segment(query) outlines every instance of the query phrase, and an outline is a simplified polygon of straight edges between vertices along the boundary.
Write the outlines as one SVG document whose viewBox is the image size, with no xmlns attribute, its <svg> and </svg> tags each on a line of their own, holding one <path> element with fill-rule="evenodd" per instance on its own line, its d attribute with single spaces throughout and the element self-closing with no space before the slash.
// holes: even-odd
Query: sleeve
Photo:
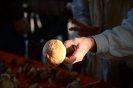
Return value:
<svg viewBox="0 0 133 88">
<path fill-rule="evenodd" d="M 89 26 L 90 24 L 91 26 L 90 18 L 89 5 L 89 4 L 88 0 L 73 0 L 72 3 L 72 8 L 73 18 L 78 20 L 78 21 L 83 23 L 84 24 Z"/>
<path fill-rule="evenodd" d="M 8 9 L 11 17 L 13 20 L 17 20 L 23 17 L 24 16 L 22 4 L 23 2 L 23 0 L 7 0 Z"/>
<path fill-rule="evenodd" d="M 101 34 L 92 36 L 95 40 L 97 45 L 97 50 L 96 54 L 99 54 L 101 57 L 106 58 L 120 57 L 127 56 L 133 54 L 133 7 L 128 13 L 128 17 L 125 19 L 123 19 L 122 24 L 119 26 L 115 27 L 111 30 L 107 30 L 102 33 Z"/>
</svg>

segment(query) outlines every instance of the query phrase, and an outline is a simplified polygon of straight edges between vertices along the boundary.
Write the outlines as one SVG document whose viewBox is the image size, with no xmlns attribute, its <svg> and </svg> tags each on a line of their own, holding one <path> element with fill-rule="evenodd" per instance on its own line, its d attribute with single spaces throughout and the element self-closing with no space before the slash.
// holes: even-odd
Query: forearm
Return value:
<svg viewBox="0 0 133 88">
<path fill-rule="evenodd" d="M 97 47 L 97 51 L 96 53 L 101 55 L 102 57 L 107 58 L 117 57 L 121 57 L 133 54 L 133 8 L 128 14 L 128 18 L 123 20 L 122 24 L 119 26 L 115 27 L 111 30 L 108 30 L 98 35 L 92 36 L 95 40 Z"/>
</svg>

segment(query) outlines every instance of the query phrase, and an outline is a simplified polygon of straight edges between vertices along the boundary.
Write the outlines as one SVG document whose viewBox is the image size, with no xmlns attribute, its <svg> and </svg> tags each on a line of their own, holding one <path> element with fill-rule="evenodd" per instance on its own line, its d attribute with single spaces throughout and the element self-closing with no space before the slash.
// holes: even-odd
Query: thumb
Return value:
<svg viewBox="0 0 133 88">
<path fill-rule="evenodd" d="M 72 47 L 70 46 L 74 45 L 74 41 L 72 40 L 68 40 L 64 42 L 64 46 L 67 48 Z"/>
</svg>

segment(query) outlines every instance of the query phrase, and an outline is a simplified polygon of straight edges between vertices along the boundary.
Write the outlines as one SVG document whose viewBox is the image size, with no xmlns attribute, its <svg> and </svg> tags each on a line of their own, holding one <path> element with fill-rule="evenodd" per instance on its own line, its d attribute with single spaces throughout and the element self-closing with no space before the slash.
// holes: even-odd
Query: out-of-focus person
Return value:
<svg viewBox="0 0 133 88">
<path fill-rule="evenodd" d="M 6 51 L 8 52 L 22 56 L 25 56 L 25 38 L 22 36 L 25 34 L 29 31 L 29 24 L 27 20 L 24 16 L 24 11 L 22 6 L 23 2 L 23 0 L 1 0 L 0 3 L 0 50 Z"/>
</svg>

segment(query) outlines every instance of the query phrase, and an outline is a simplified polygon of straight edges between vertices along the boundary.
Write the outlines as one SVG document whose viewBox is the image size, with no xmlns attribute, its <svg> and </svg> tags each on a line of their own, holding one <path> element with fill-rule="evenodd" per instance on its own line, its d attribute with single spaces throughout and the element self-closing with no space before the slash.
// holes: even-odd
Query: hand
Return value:
<svg viewBox="0 0 133 88">
<path fill-rule="evenodd" d="M 94 34 L 95 32 L 99 30 L 99 27 L 87 26 L 80 22 L 75 19 L 72 21 L 78 26 L 72 27 L 68 30 L 75 31 L 79 32 L 77 33 L 78 35 L 79 36 L 83 37 L 87 37 Z"/>
<path fill-rule="evenodd" d="M 64 63 L 68 65 L 71 65 L 77 62 L 82 61 L 83 58 L 88 51 L 96 48 L 96 44 L 93 38 L 89 37 L 90 38 L 86 37 L 79 37 L 81 38 L 76 38 L 69 40 L 65 41 L 65 43 L 64 44 L 67 49 L 73 45 L 75 47 L 75 51 L 71 54 L 68 54 L 71 56 L 66 56 L 64 60 Z"/>
<path fill-rule="evenodd" d="M 20 36 L 24 36 L 22 35 L 28 33 L 28 32 L 30 29 L 30 27 L 28 22 L 24 17 L 18 20 L 14 20 L 13 23 L 15 28 L 17 32 Z"/>
</svg>

